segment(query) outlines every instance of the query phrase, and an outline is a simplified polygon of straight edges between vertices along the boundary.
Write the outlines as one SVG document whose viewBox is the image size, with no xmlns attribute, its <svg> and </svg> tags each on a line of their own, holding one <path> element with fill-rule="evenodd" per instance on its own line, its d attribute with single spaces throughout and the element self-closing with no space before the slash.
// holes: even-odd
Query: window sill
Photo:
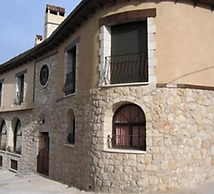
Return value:
<svg viewBox="0 0 214 194">
<path fill-rule="evenodd" d="M 21 155 L 22 154 L 19 154 L 12 152 L 7 152 L 7 154 L 12 156 L 19 157 L 20 159 Z"/>
<path fill-rule="evenodd" d="M 73 94 L 64 95 L 64 98 L 69 98 L 67 97 L 75 96 L 77 94 L 75 93 L 71 93 Z"/>
<path fill-rule="evenodd" d="M 75 148 L 75 144 L 64 144 L 65 147 L 74 148 Z"/>
<path fill-rule="evenodd" d="M 4 153 L 2 154 L 6 153 L 6 150 L 4 150 L 0 149 L 0 153 Z"/>
<path fill-rule="evenodd" d="M 133 83 L 127 83 L 115 84 L 101 85 L 99 86 L 104 88 L 107 87 L 119 87 L 122 86 L 120 87 L 127 86 L 135 86 L 144 85 L 148 85 L 151 83 L 147 82 L 137 82 Z"/>
<path fill-rule="evenodd" d="M 76 92 L 74 93 L 66 95 L 64 93 L 63 96 L 56 99 L 56 102 L 58 102 L 62 101 L 67 98 L 72 97 L 76 95 Z"/>
<path fill-rule="evenodd" d="M 116 153 L 131 154 L 146 154 L 146 151 L 140 150 L 133 150 L 123 149 L 119 149 L 107 148 L 109 149 L 104 149 L 103 152 L 112 153 Z"/>
<path fill-rule="evenodd" d="M 9 171 L 16 173 L 17 173 L 17 170 L 10 168 L 9 167 Z"/>
<path fill-rule="evenodd" d="M 20 105 L 14 105 L 14 104 L 9 107 L 10 106 L 1 106 L 0 108 L 0 112 L 9 112 L 18 111 L 27 110 L 31 110 L 35 107 L 35 103 L 33 102 L 24 102 Z"/>
</svg>

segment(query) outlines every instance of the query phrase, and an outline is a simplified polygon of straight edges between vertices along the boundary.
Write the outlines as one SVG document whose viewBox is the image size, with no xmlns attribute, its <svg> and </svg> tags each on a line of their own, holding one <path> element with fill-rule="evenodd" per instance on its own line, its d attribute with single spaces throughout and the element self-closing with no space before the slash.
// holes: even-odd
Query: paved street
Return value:
<svg viewBox="0 0 214 194">
<path fill-rule="evenodd" d="M 83 194 L 86 192 L 82 192 L 74 188 L 71 188 L 66 185 L 56 182 L 35 174 L 28 175 L 22 176 L 15 175 L 14 173 L 6 171 L 1 171 L 0 169 L 0 194 L 81 194 L 79 193 Z"/>
<path fill-rule="evenodd" d="M 19 176 L 11 172 L 5 171 L 0 170 L 0 194 L 54 194 L 96 194 L 93 192 L 87 192 L 81 191 L 75 188 L 69 187 L 66 185 L 56 182 L 35 174 L 27 175 L 23 176 Z M 178 191 L 176 192 L 158 193 L 161 194 L 214 194 L 214 183 L 210 184 L 191 189 Z M 149 193 L 152 194 L 158 194 L 156 193 Z"/>
</svg>

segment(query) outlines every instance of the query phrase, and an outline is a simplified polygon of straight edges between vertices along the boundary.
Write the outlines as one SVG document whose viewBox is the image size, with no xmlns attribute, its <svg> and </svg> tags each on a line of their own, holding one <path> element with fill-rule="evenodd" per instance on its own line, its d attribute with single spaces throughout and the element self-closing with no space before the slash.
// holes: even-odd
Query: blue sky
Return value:
<svg viewBox="0 0 214 194">
<path fill-rule="evenodd" d="M 59 6 L 65 8 L 67 16 L 72 10 L 79 4 L 81 0 L 1 0 L 1 7 L 0 16 L 1 20 L 0 41 L 0 64 L 1 64 L 18 55 L 34 46 L 34 41 L 36 34 L 44 35 L 44 20 L 46 4 L 54 5 Z"/>
</svg>

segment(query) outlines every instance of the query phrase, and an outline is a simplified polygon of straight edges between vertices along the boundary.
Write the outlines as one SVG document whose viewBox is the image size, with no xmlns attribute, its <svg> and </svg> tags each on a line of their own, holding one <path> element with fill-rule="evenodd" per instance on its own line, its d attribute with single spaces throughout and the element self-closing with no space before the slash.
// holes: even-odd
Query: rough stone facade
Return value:
<svg viewBox="0 0 214 194">
<path fill-rule="evenodd" d="M 18 171 L 22 173 L 29 172 L 35 172 L 36 167 L 34 163 L 35 163 L 35 152 L 34 154 L 35 149 L 34 138 L 32 134 L 32 130 L 33 132 L 36 128 L 36 124 L 34 122 L 34 115 L 33 115 L 31 110 L 28 110 L 24 111 L 20 111 L 17 116 L 17 112 L 4 113 L 0 114 L 2 119 L 3 117 L 6 122 L 7 130 L 7 149 L 4 151 L 0 150 L 0 155 L 3 156 L 3 163 L 2 167 L 4 170 L 9 169 L 11 169 L 11 159 L 17 161 L 18 169 Z M 10 151 L 12 145 L 13 139 L 13 130 L 12 123 L 14 118 L 19 118 L 20 121 L 22 126 L 22 150 L 21 155 Z"/>
<path fill-rule="evenodd" d="M 176 89 L 148 87 L 143 86 L 141 87 L 129 87 L 105 89 L 98 91 L 94 91 L 95 95 L 93 101 L 94 111 L 92 117 L 92 121 L 94 130 L 93 135 L 93 155 L 96 190 L 107 191 L 127 192 L 158 191 L 169 190 L 184 187 L 190 187 L 195 185 L 214 181 L 214 157 L 213 153 L 214 145 L 213 116 L 214 108 L 213 91 L 208 91 L 189 89 Z M 147 148 L 146 153 L 135 153 L 131 150 L 130 153 L 106 148 L 106 134 L 111 134 L 111 127 L 105 128 L 105 117 L 108 117 L 110 111 L 112 115 L 117 106 L 126 103 L 134 103 L 140 106 L 145 113 L 147 121 L 146 125 L 147 131 Z"/>
<path fill-rule="evenodd" d="M 56 75 L 55 75 L 57 63 L 56 55 L 53 55 L 37 62 L 36 64 L 35 101 L 37 106 L 34 111 L 36 115 L 44 114 L 45 122 L 38 126 L 37 137 L 39 136 L 39 132 L 49 132 L 50 141 L 49 174 L 50 178 L 70 184 L 74 185 L 80 188 L 89 190 L 93 190 L 93 180 L 92 171 L 93 163 L 91 151 L 91 142 L 92 138 L 91 136 L 93 129 L 89 130 L 90 122 L 90 118 L 89 120 L 91 110 L 89 101 L 90 97 L 90 93 L 86 94 L 81 94 L 71 95 L 60 100 L 56 101 Z M 69 110 L 73 110 L 76 121 L 76 136 L 74 145 L 67 142 L 68 129 L 67 126 L 67 114 Z M 40 70 L 43 64 L 48 64 L 50 72 L 50 76 L 46 87 L 42 87 L 39 82 Z"/>
<path fill-rule="evenodd" d="M 57 101 L 55 97 L 56 93 L 55 72 L 57 65 L 56 55 L 52 55 L 41 60 L 36 63 L 35 87 L 35 109 L 31 111 L 20 111 L 19 115 L 23 128 L 23 134 L 22 155 L 18 156 L 12 153 L 4 153 L 1 151 L 0 155 L 4 155 L 4 168 L 8 170 L 10 162 L 9 160 L 14 159 L 19 161 L 19 172 L 36 172 L 39 141 L 39 136 L 40 132 L 48 132 L 50 140 L 49 177 L 62 182 L 73 185 L 81 189 L 108 192 L 126 193 L 127 192 L 137 193 L 153 191 L 162 191 L 185 187 L 191 187 L 197 184 L 209 183 L 214 181 L 214 133 L 213 128 L 214 96 L 213 91 L 209 90 L 169 88 L 159 88 L 155 86 L 137 86 L 109 87 L 97 89 L 93 89 L 87 92 L 78 92 L 74 95 L 71 95 Z M 141 107 L 146 116 L 146 138 L 147 146 L 146 151 L 132 150 L 121 150 L 109 148 L 107 139 L 112 133 L 112 118 L 115 111 L 122 105 L 130 103 L 136 104 Z M 67 124 L 68 110 L 73 111 L 76 120 L 75 131 L 75 144 L 68 144 L 67 139 L 68 131 Z M 42 87 L 39 82 L 39 76 L 40 70 L 43 64 L 49 64 L 50 75 L 48 83 L 46 87 Z M 7 124 L 16 116 L 15 111 L 1 116 L 6 120 Z M 44 114 L 45 121 L 42 125 L 38 123 L 38 118 L 40 114 Z"/>
<path fill-rule="evenodd" d="M 49 98 L 48 102 L 41 103 L 50 96 L 54 96 L 54 86 L 47 90 L 38 86 L 37 93 L 38 113 L 43 112 L 45 116 L 45 123 L 40 126 L 40 131 L 48 131 L 50 135 L 50 178 L 70 184 L 74 185 L 82 189 L 109 192 L 131 192 L 136 193 L 152 191 L 162 191 L 185 187 L 189 187 L 214 181 L 214 149 L 213 114 L 214 110 L 213 91 L 192 89 L 166 88 L 158 88 L 155 86 L 138 86 L 96 89 L 83 93 L 79 93 L 64 98 L 57 102 L 53 99 Z M 122 150 L 108 148 L 107 136 L 112 134 L 112 120 L 113 114 L 119 106 L 129 103 L 134 103 L 141 107 L 146 116 L 147 147 L 146 151 Z M 67 143 L 67 129 L 66 121 L 67 113 L 70 109 L 74 112 L 76 123 L 76 140 L 74 145 Z M 49 63 L 54 70 L 54 56 Z M 50 78 L 49 85 L 54 84 L 54 78 Z M 44 61 L 41 61 L 36 68 L 39 68 Z"/>
</svg>

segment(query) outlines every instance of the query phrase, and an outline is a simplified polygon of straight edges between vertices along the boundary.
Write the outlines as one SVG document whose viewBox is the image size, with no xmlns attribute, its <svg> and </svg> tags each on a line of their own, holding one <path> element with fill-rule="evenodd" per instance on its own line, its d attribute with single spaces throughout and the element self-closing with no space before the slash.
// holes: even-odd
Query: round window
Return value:
<svg viewBox="0 0 214 194">
<path fill-rule="evenodd" d="M 47 84 L 49 76 L 49 68 L 47 64 L 46 64 L 42 66 L 40 73 L 40 82 L 42 86 L 45 86 Z"/>
</svg>

